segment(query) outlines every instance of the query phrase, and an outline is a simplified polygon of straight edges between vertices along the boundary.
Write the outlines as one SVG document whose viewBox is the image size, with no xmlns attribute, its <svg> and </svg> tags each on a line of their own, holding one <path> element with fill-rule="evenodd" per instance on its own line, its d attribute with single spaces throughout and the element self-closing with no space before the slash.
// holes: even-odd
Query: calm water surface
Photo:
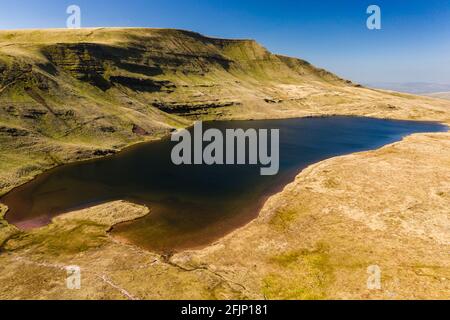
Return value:
<svg viewBox="0 0 450 320">
<path fill-rule="evenodd" d="M 447 127 L 435 123 L 398 121 L 353 117 L 331 117 L 278 120 L 209 122 L 203 124 L 204 129 L 217 128 L 221 130 L 239 128 L 280 129 L 280 170 L 277 176 L 260 176 L 260 167 L 251 165 L 239 166 L 173 165 L 170 156 L 174 143 L 168 138 L 155 142 L 138 145 L 112 157 L 62 166 L 51 170 L 4 196 L 0 201 L 8 206 L 7 220 L 20 227 L 27 228 L 45 225 L 56 215 L 87 206 L 122 199 L 149 206 L 152 210 L 151 214 L 144 218 L 116 226 L 111 233 L 127 241 L 154 251 L 171 252 L 184 249 L 204 246 L 255 218 L 267 197 L 283 188 L 300 170 L 313 163 L 335 156 L 377 148 L 396 141 L 411 133 L 445 131 Z"/>
</svg>

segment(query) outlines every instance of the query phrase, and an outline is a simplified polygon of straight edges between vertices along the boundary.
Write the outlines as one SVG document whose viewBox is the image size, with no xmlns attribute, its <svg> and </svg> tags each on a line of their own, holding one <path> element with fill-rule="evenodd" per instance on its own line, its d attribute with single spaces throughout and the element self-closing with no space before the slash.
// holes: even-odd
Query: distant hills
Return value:
<svg viewBox="0 0 450 320">
<path fill-rule="evenodd" d="M 448 92 L 440 92 L 428 94 L 427 95 L 431 97 L 437 98 L 446 99 L 450 100 L 450 91 Z"/>
<path fill-rule="evenodd" d="M 446 94 L 446 97 L 448 97 L 450 90 L 450 84 L 442 84 L 422 82 L 407 82 L 403 83 L 387 82 L 376 82 L 374 83 L 368 83 L 366 84 L 368 87 L 401 92 L 409 93 L 414 94 L 427 95 L 434 96 L 433 94 L 437 93 L 436 97 L 440 97 L 439 94 L 442 93 Z"/>
</svg>

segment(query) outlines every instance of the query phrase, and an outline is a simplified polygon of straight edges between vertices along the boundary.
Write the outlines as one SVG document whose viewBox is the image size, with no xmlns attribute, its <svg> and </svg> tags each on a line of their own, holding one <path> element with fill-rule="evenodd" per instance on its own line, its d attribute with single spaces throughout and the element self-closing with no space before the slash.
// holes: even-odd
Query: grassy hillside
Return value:
<svg viewBox="0 0 450 320">
<path fill-rule="evenodd" d="M 21 183 L 40 172 L 57 164 L 111 154 L 130 144 L 167 134 L 171 129 L 188 125 L 193 119 L 274 118 L 331 114 L 350 114 L 397 118 L 446 119 L 446 102 L 400 94 L 394 94 L 361 88 L 303 60 L 272 54 L 253 40 L 232 40 L 208 38 L 193 32 L 165 29 L 129 29 L 99 28 L 97 29 L 0 31 L 0 194 Z"/>
</svg>

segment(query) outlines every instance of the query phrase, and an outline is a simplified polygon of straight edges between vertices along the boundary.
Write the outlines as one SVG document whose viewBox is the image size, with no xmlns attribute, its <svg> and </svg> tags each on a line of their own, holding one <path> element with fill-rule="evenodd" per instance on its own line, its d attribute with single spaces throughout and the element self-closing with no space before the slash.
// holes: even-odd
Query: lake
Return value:
<svg viewBox="0 0 450 320">
<path fill-rule="evenodd" d="M 158 141 L 137 145 L 110 157 L 61 166 L 48 171 L 30 182 L 15 189 L 0 199 L 9 209 L 6 218 L 9 222 L 25 229 L 46 225 L 57 215 L 77 209 L 121 199 L 151 207 L 151 214 L 143 218 L 115 226 L 111 233 L 126 241 L 153 251 L 166 253 L 205 246 L 255 218 L 268 196 L 278 192 L 304 168 L 309 165 L 331 157 L 372 149 L 400 140 L 411 133 L 447 131 L 447 127 L 436 123 L 386 120 L 356 117 L 323 117 L 274 120 L 240 121 L 219 121 L 203 123 L 204 130 L 216 128 L 222 131 L 235 128 L 280 129 L 280 170 L 276 176 L 260 176 L 260 165 L 174 165 L 171 161 L 171 151 L 175 143 L 168 137 Z"/>
</svg>

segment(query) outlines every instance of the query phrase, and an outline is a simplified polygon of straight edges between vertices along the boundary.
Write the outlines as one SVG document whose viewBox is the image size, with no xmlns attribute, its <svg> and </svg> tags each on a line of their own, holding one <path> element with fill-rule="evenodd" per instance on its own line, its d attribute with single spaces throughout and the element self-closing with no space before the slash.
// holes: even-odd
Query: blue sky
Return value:
<svg viewBox="0 0 450 320">
<path fill-rule="evenodd" d="M 215 0 L 129 0 L 125 1 L 85 0 L 58 1 L 54 0 L 39 1 L 23 0 L 8 1 L 0 0 L 0 29 L 41 28 L 65 27 L 67 16 L 66 12 L 67 5 L 76 4 L 82 8 L 82 27 L 112 26 L 147 27 L 166 27 L 192 30 L 211 36 L 234 38 L 254 38 L 273 52 L 299 57 L 332 71 L 344 77 L 361 83 L 376 82 L 421 82 L 450 83 L 450 0 L 348 0 L 294 1 L 280 0 L 276 1 L 232 0 L 223 1 Z M 366 8 L 372 4 L 380 5 L 382 12 L 382 30 L 367 30 L 366 25 Z"/>
</svg>

